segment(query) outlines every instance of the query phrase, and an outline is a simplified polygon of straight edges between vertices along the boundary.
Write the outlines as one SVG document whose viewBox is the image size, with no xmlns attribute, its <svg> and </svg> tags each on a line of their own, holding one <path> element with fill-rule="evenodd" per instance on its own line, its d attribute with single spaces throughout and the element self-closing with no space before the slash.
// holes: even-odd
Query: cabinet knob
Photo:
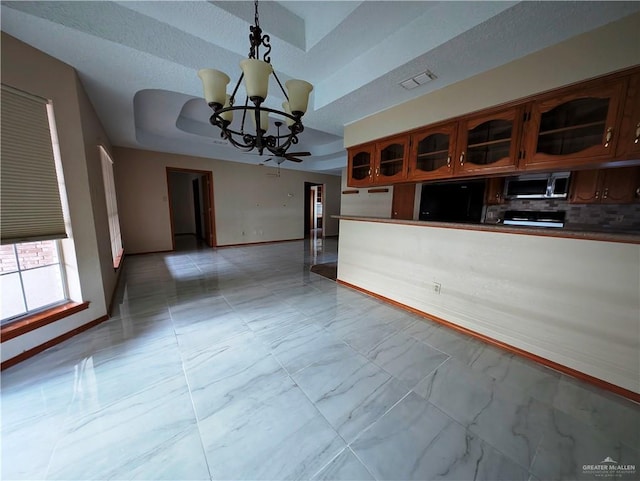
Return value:
<svg viewBox="0 0 640 481">
<path fill-rule="evenodd" d="M 451 165 L 451 156 L 450 154 L 447 158 L 447 167 L 450 167 Z M 638 139 L 636 137 L 636 143 Z"/>
<path fill-rule="evenodd" d="M 637 144 L 640 140 L 640 122 L 639 121 L 636 125 L 635 136 L 634 144 L 635 142 Z"/>
<path fill-rule="evenodd" d="M 604 147 L 607 148 L 609 147 L 613 134 L 613 128 L 611 127 L 609 127 L 606 132 Z"/>
<path fill-rule="evenodd" d="M 465 152 L 463 151 L 460 156 L 460 165 L 463 166 L 464 164 Z"/>
</svg>

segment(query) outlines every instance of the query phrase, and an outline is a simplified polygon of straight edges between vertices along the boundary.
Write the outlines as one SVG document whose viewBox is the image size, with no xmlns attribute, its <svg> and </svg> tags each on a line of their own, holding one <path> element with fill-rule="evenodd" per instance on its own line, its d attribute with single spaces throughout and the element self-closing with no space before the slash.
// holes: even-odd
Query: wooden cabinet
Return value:
<svg viewBox="0 0 640 481">
<path fill-rule="evenodd" d="M 454 168 L 455 175 L 478 175 L 514 171 L 516 167 L 523 116 L 523 110 L 521 106 L 488 114 L 464 118 L 459 123 L 457 159 Z"/>
<path fill-rule="evenodd" d="M 578 171 L 573 173 L 570 195 L 570 203 L 608 203 L 612 204 L 629 203 L 640 200 L 640 167 L 627 167 L 623 168 Z"/>
<path fill-rule="evenodd" d="M 620 73 L 516 101 L 506 106 L 459 117 L 349 149 L 348 186 L 357 187 L 437 180 L 455 177 L 498 176 L 517 171 L 548 171 L 577 170 L 640 165 L 640 67 Z"/>
<path fill-rule="evenodd" d="M 365 187 L 371 185 L 373 180 L 375 144 L 371 143 L 351 148 L 348 151 L 348 185 L 355 187 Z"/>
<path fill-rule="evenodd" d="M 395 182 L 407 179 L 409 137 L 406 135 L 391 138 L 377 143 L 374 162 L 373 183 L 380 185 L 386 185 Z"/>
<path fill-rule="evenodd" d="M 398 184 L 393 187 L 392 210 L 392 219 L 398 219 L 409 220 L 413 219 L 414 210 L 415 190 L 416 184 Z"/>
<path fill-rule="evenodd" d="M 364 187 L 376 185 L 389 185 L 396 182 L 406 180 L 408 169 L 408 161 L 409 139 L 407 135 L 390 138 L 376 143 L 365 144 L 348 149 L 348 185 L 354 187 Z"/>
<path fill-rule="evenodd" d="M 619 135 L 619 122 L 626 79 L 596 84 L 591 83 L 589 88 L 577 88 L 532 102 L 525 129 L 524 154 L 524 169 L 559 169 L 580 166 L 586 162 L 605 161 L 614 157 L 616 142 Z"/>
<path fill-rule="evenodd" d="M 504 203 L 504 193 L 505 179 L 501 177 L 496 178 L 490 178 L 486 180 L 485 195 L 485 205 L 496 205 Z"/>
<path fill-rule="evenodd" d="M 409 163 L 409 179 L 418 181 L 451 177 L 453 173 L 453 159 L 456 149 L 457 121 L 443 125 L 431 127 L 411 134 L 411 149 Z"/>
<path fill-rule="evenodd" d="M 616 154 L 619 158 L 628 159 L 640 159 L 640 73 L 631 77 L 629 80 L 625 105 L 621 124 L 620 133 Z"/>
</svg>

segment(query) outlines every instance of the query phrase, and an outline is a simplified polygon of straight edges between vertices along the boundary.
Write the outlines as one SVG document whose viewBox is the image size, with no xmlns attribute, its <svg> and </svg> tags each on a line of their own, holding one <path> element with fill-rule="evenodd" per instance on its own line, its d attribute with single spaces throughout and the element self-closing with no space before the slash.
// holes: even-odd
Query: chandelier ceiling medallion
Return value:
<svg viewBox="0 0 640 481">
<path fill-rule="evenodd" d="M 209 120 L 211 124 L 221 129 L 221 137 L 229 141 L 235 147 L 246 152 L 256 149 L 261 156 L 265 149 L 280 159 L 301 162 L 296 156 L 309 156 L 309 152 L 286 153 L 291 146 L 298 143 L 298 136 L 304 129 L 301 119 L 307 110 L 309 94 L 314 89 L 311 84 L 303 80 L 292 79 L 285 82 L 286 89 L 282 85 L 270 62 L 271 47 L 269 34 L 263 34 L 259 25 L 258 10 L 258 1 L 255 0 L 255 23 L 250 28 L 250 49 L 248 58 L 239 62 L 242 72 L 231 95 L 226 94 L 226 88 L 230 80 L 229 76 L 219 70 L 209 69 L 202 69 L 197 72 L 203 83 L 205 98 L 213 113 Z M 282 92 L 286 101 L 282 103 L 282 110 L 276 110 L 262 105 L 267 97 L 270 74 L 274 77 Z M 244 78 L 246 94 L 244 105 L 235 106 L 235 98 L 239 87 Z M 277 133 L 268 135 L 270 113 L 276 117 Z M 233 116 L 236 111 L 243 113 L 240 126 L 232 129 Z M 245 125 L 247 116 L 251 117 L 253 130 L 248 130 Z M 284 120 L 289 131 L 279 132 Z M 261 60 L 260 47 L 266 48 Z"/>
</svg>

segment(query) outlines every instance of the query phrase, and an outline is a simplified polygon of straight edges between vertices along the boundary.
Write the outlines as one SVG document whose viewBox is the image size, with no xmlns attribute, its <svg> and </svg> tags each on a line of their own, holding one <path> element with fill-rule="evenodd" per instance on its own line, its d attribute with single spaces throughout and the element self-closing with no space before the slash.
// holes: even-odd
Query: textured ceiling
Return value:
<svg viewBox="0 0 640 481">
<path fill-rule="evenodd" d="M 261 28 L 271 36 L 272 63 L 282 81 L 298 77 L 312 82 L 315 87 L 304 122 L 306 128 L 294 150 L 310 150 L 313 155 L 300 164 L 284 163 L 283 167 L 337 173 L 347 162 L 341 139 L 344 125 L 390 107 L 493 68 L 639 11 L 640 2 L 536 2 L 306 1 L 265 1 L 259 5 Z M 208 1 L 58 2 L 1 2 L 1 30 L 75 67 L 114 145 L 255 163 L 261 159 L 237 151 L 221 140 L 218 132 L 207 122 L 211 112 L 202 98 L 202 86 L 195 72 L 208 66 L 228 72 L 234 84 L 239 75 L 238 62 L 248 54 L 248 28 L 253 19 L 253 3 Z M 408 92 L 399 86 L 399 82 L 429 69 L 437 75 L 435 80 Z M 277 96 L 278 86 L 272 83 L 267 105 L 278 108 L 283 99 Z"/>
</svg>

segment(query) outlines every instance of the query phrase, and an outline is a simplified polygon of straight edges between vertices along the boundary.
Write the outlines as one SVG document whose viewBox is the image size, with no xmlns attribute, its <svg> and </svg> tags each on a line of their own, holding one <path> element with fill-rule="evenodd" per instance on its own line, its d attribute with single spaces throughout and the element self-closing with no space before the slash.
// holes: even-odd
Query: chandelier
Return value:
<svg viewBox="0 0 640 481">
<path fill-rule="evenodd" d="M 280 164 L 284 159 L 302 162 L 294 156 L 307 156 L 309 152 L 287 153 L 291 145 L 298 143 L 298 136 L 304 129 L 301 119 L 307 109 L 309 95 L 313 88 L 311 84 L 303 80 L 292 79 L 285 82 L 284 88 L 270 62 L 271 47 L 269 34 L 263 34 L 259 24 L 258 9 L 258 1 L 255 0 L 255 23 L 250 28 L 250 49 L 248 57 L 240 62 L 242 72 L 230 96 L 225 92 L 230 79 L 224 72 L 212 69 L 202 69 L 197 72 L 203 83 L 205 98 L 213 113 L 209 120 L 211 124 L 220 129 L 220 135 L 238 149 L 248 152 L 256 149 L 261 156 L 265 149 L 278 158 Z M 282 111 L 263 106 L 267 97 L 270 74 L 274 77 L 286 100 L 282 105 Z M 235 105 L 237 91 L 243 80 L 246 92 L 245 105 Z M 277 133 L 268 134 L 269 124 L 269 114 L 276 116 Z M 234 111 L 242 116 L 239 128 L 232 126 Z M 284 120 L 287 127 L 286 132 L 279 132 Z M 251 118 L 252 130 L 248 129 L 247 117 Z M 261 60 L 260 47 L 266 48 Z"/>
</svg>

